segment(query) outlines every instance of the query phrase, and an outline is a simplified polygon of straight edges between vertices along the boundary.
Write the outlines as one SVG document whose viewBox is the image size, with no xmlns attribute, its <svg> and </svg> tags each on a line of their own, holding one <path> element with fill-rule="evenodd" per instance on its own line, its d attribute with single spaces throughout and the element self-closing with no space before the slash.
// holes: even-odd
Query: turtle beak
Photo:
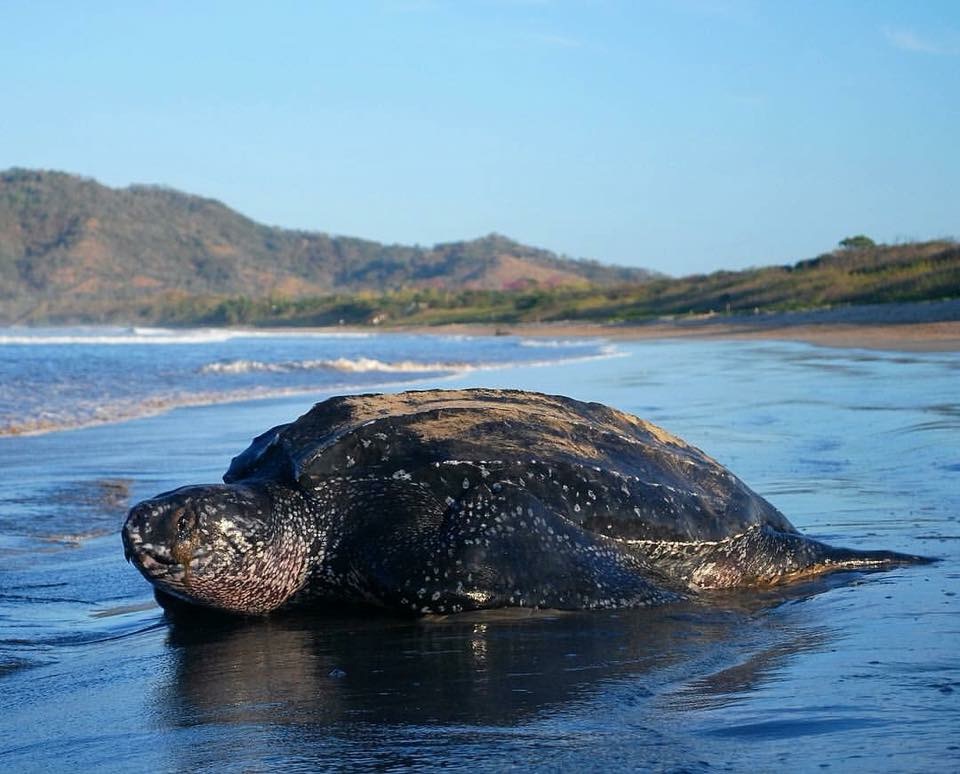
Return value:
<svg viewBox="0 0 960 774">
<path fill-rule="evenodd" d="M 133 507 L 129 512 L 122 531 L 125 558 L 138 564 L 143 564 L 145 556 L 161 564 L 172 564 L 176 561 L 173 554 L 178 543 L 179 531 L 190 527 L 195 521 L 193 514 L 187 514 L 185 507 L 173 508 L 166 504 L 148 500 Z"/>
</svg>

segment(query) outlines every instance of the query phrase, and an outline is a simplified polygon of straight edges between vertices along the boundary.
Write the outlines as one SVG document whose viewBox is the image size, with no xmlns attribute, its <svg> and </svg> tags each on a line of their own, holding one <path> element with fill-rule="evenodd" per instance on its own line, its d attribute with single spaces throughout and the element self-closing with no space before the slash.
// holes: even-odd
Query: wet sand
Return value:
<svg viewBox="0 0 960 774">
<path fill-rule="evenodd" d="M 828 347 L 917 352 L 960 352 L 960 300 L 935 302 L 871 305 L 807 311 L 740 315 L 702 315 L 680 316 L 636 323 L 601 323 L 579 322 L 427 326 L 395 329 L 440 334 L 478 335 L 514 334 L 529 337 L 585 337 L 598 336 L 620 340 L 656 340 L 685 338 L 727 340 L 745 339 L 793 341 Z"/>
<path fill-rule="evenodd" d="M 938 563 L 872 575 L 840 574 L 814 584 L 653 609 L 432 620 L 335 615 L 229 620 L 168 616 L 153 603 L 151 586 L 125 561 L 118 534 L 126 504 L 184 484 L 216 481 L 234 456 L 260 432 L 306 411 L 319 394 L 187 407 L 123 423 L 0 441 L 0 771 L 190 771 L 577 770 L 730 771 L 954 771 L 960 715 L 960 657 L 956 651 L 960 569 L 960 407 L 955 384 L 960 358 L 953 354 L 894 354 L 693 338 L 651 342 L 619 340 L 615 357 L 470 372 L 416 383 L 416 387 L 516 387 L 599 401 L 652 420 L 713 455 L 777 506 L 805 533 L 837 545 L 895 550 L 938 557 Z"/>
</svg>

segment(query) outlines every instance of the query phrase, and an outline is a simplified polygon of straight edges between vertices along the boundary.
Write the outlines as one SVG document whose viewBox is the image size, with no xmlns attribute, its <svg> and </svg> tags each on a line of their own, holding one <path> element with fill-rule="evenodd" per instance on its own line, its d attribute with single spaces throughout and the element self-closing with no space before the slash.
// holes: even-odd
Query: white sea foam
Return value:
<svg viewBox="0 0 960 774">
<path fill-rule="evenodd" d="M 374 334 L 364 332 L 305 330 L 294 329 L 265 331 L 259 330 L 212 328 L 196 328 L 174 329 L 141 327 L 123 328 L 101 327 L 51 328 L 16 328 L 0 328 L 0 346 L 7 345 L 133 345 L 154 344 L 165 345 L 219 343 L 235 339 L 268 338 L 365 338 Z"/>
<path fill-rule="evenodd" d="M 301 371 L 324 370 L 352 373 L 380 372 L 385 373 L 430 373 L 467 370 L 472 367 L 464 363 L 422 363 L 409 360 L 393 362 L 385 362 L 377 359 L 365 357 L 351 358 L 342 357 L 334 359 L 315 359 L 272 363 L 255 360 L 241 359 L 209 363 L 200 369 L 200 373 L 233 374 L 241 374 L 258 372 L 279 373 L 289 373 Z"/>
<path fill-rule="evenodd" d="M 445 373 L 463 373 L 504 368 L 514 366 L 544 366 L 617 355 L 617 350 L 613 345 L 605 344 L 594 354 L 584 356 L 559 358 L 546 360 L 468 363 L 464 362 L 420 362 L 409 360 L 387 362 L 368 357 L 302 360 L 271 363 L 257 360 L 241 359 L 209 363 L 199 369 L 202 374 L 242 374 L 259 372 L 274 373 L 290 373 L 315 370 L 324 370 L 348 373 L 368 373 L 372 372 L 410 374 Z"/>
<path fill-rule="evenodd" d="M 74 405 L 61 411 L 47 411 L 18 420 L 10 420 L 0 416 L 0 436 L 31 436 L 119 423 L 162 414 L 175 409 L 234 403 L 246 401 L 305 396 L 315 396 L 322 398 L 337 394 L 346 394 L 366 389 L 369 385 L 341 382 L 323 386 L 273 387 L 256 387 L 245 389 L 191 393 L 174 392 L 135 399 L 114 399 L 103 402 Z M 378 389 L 402 387 L 416 381 L 416 376 L 376 383 Z"/>
</svg>

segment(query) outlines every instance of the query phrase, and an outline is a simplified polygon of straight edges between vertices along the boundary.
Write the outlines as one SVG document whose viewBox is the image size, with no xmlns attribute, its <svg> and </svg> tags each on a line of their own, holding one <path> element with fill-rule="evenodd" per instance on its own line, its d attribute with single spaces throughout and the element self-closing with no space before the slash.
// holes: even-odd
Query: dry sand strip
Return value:
<svg viewBox="0 0 960 774">
<path fill-rule="evenodd" d="M 830 347 L 923 352 L 960 351 L 960 299 L 935 302 L 873 305 L 797 312 L 732 316 L 718 315 L 685 316 L 640 323 L 618 323 L 612 324 L 571 322 L 486 325 L 454 325 L 393 328 L 399 330 L 446 334 L 477 335 L 513 334 L 529 337 L 601 337 L 624 340 L 650 340 L 687 338 L 710 339 L 755 339 L 797 341 Z"/>
<path fill-rule="evenodd" d="M 566 337 L 597 336 L 629 340 L 652 340 L 686 338 L 709 339 L 749 339 L 795 341 L 830 347 L 904 351 L 960 351 L 960 321 L 934 323 L 886 325 L 853 324 L 780 326 L 774 327 L 747 327 L 720 323 L 708 326 L 687 327 L 660 323 L 633 326 L 615 325 L 587 325 L 565 324 L 555 326 L 513 326 L 508 331 L 525 336 L 561 336 Z"/>
</svg>

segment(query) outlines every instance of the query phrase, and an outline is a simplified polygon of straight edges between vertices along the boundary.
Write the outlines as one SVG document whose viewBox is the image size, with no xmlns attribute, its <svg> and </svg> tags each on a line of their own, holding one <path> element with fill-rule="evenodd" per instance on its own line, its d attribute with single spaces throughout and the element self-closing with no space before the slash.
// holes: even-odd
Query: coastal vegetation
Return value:
<svg viewBox="0 0 960 774">
<path fill-rule="evenodd" d="M 665 316 L 763 312 L 960 297 L 960 245 L 951 239 L 882 246 L 863 233 L 843 238 L 836 250 L 796 263 L 673 278 L 645 271 L 567 258 L 496 235 L 430 247 L 391 245 L 315 232 L 292 231 L 258 224 L 217 202 L 158 187 L 109 188 L 94 181 L 60 173 L 13 170 L 0 174 L 0 323 L 110 322 L 220 325 L 417 325 L 575 321 L 638 321 Z"/>
<path fill-rule="evenodd" d="M 136 305 L 116 305 L 102 309 L 102 319 L 208 325 L 433 325 L 449 323 L 507 323 L 573 320 L 601 322 L 636 321 L 665 316 L 763 312 L 819 308 L 838 305 L 917 301 L 960 297 L 960 245 L 949 240 L 867 248 L 846 248 L 795 264 L 649 281 L 605 287 L 581 286 L 512 290 L 419 288 L 411 287 L 380 293 L 368 291 L 292 298 L 275 295 L 260 297 L 175 294 L 157 296 Z"/>
</svg>

